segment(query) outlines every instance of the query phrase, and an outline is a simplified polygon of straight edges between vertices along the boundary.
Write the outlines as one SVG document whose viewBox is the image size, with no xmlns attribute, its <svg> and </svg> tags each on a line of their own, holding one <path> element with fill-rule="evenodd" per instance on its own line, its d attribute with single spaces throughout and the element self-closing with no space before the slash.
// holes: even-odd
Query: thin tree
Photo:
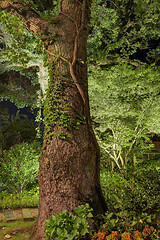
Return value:
<svg viewBox="0 0 160 240">
<path fill-rule="evenodd" d="M 100 168 L 100 151 L 91 124 L 88 95 L 87 68 L 87 53 L 86 48 L 89 29 L 90 9 L 92 0 L 63 0 L 59 1 L 59 10 L 56 18 L 51 18 L 51 15 L 46 19 L 41 18 L 37 11 L 33 10 L 31 5 L 31 1 L 20 1 L 16 0 L 12 1 L 5 0 L 0 2 L 0 9 L 8 11 L 21 19 L 28 30 L 35 34 L 40 36 L 44 43 L 45 49 L 48 55 L 49 79 L 49 84 L 44 103 L 45 128 L 43 148 L 39 168 L 39 184 L 40 188 L 39 207 L 39 217 L 32 238 L 38 240 L 44 238 L 44 230 L 45 220 L 49 218 L 52 214 L 58 213 L 65 209 L 72 212 L 74 207 L 87 202 L 94 208 L 95 212 L 105 212 L 106 206 L 101 191 L 99 174 Z M 39 12 L 45 10 L 49 11 L 53 9 L 53 5 L 52 1 L 38 1 Z"/>
</svg>

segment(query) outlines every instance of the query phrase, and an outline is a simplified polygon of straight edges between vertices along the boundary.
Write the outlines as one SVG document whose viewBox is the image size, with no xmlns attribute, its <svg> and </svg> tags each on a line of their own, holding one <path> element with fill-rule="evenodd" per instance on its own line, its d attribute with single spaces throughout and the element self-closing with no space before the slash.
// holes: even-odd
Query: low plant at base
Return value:
<svg viewBox="0 0 160 240">
<path fill-rule="evenodd" d="M 6 191 L 2 191 L 0 194 L 0 210 L 3 209 L 13 209 L 17 208 L 34 207 L 38 207 L 39 199 L 39 189 L 40 188 L 36 187 L 35 188 L 29 191 L 24 191 L 23 193 L 15 194 L 11 194 Z"/>
<path fill-rule="evenodd" d="M 93 217 L 92 213 L 93 209 L 91 208 L 90 208 L 89 204 L 85 204 L 74 208 L 75 215 L 65 210 L 60 213 L 61 214 L 52 215 L 50 219 L 45 221 L 46 225 L 45 227 L 46 231 L 45 236 L 46 236 L 45 240 L 49 240 L 53 239 L 60 240 L 67 240 L 78 239 L 87 234 L 90 234 L 89 225 L 87 219 Z"/>
<path fill-rule="evenodd" d="M 113 231 L 109 233 L 110 232 L 106 231 L 104 230 L 106 229 L 100 230 L 93 235 L 91 239 L 92 240 L 127 240 L 146 240 L 155 239 L 153 240 L 159 239 L 156 231 L 153 226 L 146 225 L 142 230 L 142 231 L 132 229 L 132 230 L 125 231 L 123 232 L 119 230 L 120 231 Z"/>
</svg>

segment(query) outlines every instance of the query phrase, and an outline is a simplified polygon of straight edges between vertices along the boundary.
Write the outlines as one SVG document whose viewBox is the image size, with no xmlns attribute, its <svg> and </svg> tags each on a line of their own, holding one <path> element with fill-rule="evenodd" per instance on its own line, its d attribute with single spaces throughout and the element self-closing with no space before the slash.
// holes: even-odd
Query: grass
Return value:
<svg viewBox="0 0 160 240">
<path fill-rule="evenodd" d="M 32 231 L 32 227 L 35 221 L 27 221 L 27 222 L 20 220 L 13 222 L 0 222 L 0 238 L 1 240 L 6 239 L 5 237 L 7 234 L 11 236 L 10 240 L 21 240 L 30 239 L 30 236 Z"/>
</svg>

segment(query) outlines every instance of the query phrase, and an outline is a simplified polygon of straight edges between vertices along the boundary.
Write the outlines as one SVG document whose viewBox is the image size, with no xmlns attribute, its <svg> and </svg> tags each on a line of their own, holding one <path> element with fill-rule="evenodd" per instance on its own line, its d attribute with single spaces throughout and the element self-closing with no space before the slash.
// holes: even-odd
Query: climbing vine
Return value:
<svg viewBox="0 0 160 240">
<path fill-rule="evenodd" d="M 45 100 L 44 101 L 44 109 L 45 121 L 44 119 L 45 127 L 45 137 L 49 142 L 53 135 L 61 139 L 69 139 L 69 134 L 64 133 L 64 128 L 68 131 L 72 129 L 78 129 L 79 124 L 84 124 L 86 121 L 86 117 L 75 110 L 76 119 L 70 115 L 69 110 L 71 107 L 68 103 L 68 99 L 65 90 L 66 87 L 75 85 L 82 99 L 86 113 L 87 117 L 87 122 L 89 118 L 89 111 L 87 102 L 85 94 L 80 85 L 74 72 L 74 67 L 77 60 L 78 42 L 80 34 L 84 26 L 84 19 L 86 7 L 86 0 L 83 0 L 82 11 L 81 24 L 79 28 L 77 22 L 72 18 L 68 15 L 63 12 L 61 4 L 60 3 L 59 9 L 59 13 L 65 16 L 75 23 L 76 29 L 76 33 L 73 51 L 73 57 L 71 61 L 66 58 L 62 56 L 57 56 L 54 52 L 50 52 L 47 48 L 45 49 L 48 54 L 58 61 L 62 61 L 67 63 L 69 67 L 69 71 L 71 78 L 70 80 L 65 76 L 58 72 L 58 70 L 53 68 L 53 64 L 49 64 L 49 78 L 50 80 Z M 57 131 L 53 133 L 53 128 L 58 125 L 61 130 L 58 129 Z M 52 81 L 56 78 L 56 82 Z"/>
<path fill-rule="evenodd" d="M 51 140 L 51 139 L 53 135 L 62 139 L 66 139 L 67 138 L 67 134 L 62 131 L 62 128 L 70 129 L 69 125 L 71 118 L 69 115 L 68 110 L 68 99 L 65 93 L 65 89 L 69 82 L 68 82 L 66 78 L 62 76 L 60 78 L 60 73 L 59 75 L 58 70 L 54 69 L 54 68 L 53 64 L 49 64 L 49 79 L 50 79 L 46 95 L 44 101 L 44 113 L 45 119 L 44 117 L 45 131 L 45 137 L 48 141 Z M 55 125 L 56 126 L 58 125 L 61 130 L 57 130 L 57 131 L 53 133 Z M 52 80 L 56 78 L 56 83 Z"/>
</svg>

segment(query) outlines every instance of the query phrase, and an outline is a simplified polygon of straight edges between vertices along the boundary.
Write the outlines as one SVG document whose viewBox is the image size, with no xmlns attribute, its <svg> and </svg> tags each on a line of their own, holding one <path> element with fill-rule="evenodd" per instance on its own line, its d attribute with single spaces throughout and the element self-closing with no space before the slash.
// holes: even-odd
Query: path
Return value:
<svg viewBox="0 0 160 240">
<path fill-rule="evenodd" d="M 19 209 L 13 210 L 7 209 L 2 212 L 0 212 L 0 221 L 7 220 L 7 222 L 10 221 L 15 221 L 19 219 L 23 219 L 25 221 L 30 221 L 35 219 L 38 215 L 38 209 L 36 208 L 22 208 L 24 209 Z"/>
</svg>

